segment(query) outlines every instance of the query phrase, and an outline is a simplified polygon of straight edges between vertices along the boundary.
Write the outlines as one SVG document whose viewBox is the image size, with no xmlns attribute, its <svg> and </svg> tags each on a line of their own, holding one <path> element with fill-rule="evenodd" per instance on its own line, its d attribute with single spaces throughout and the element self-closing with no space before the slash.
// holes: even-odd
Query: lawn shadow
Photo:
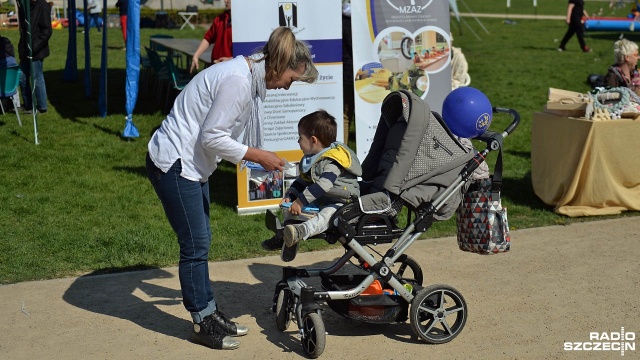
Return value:
<svg viewBox="0 0 640 360">
<path fill-rule="evenodd" d="M 520 178 L 516 178 L 504 177 L 501 191 L 504 197 L 509 199 L 512 203 L 525 206 L 529 206 L 533 209 L 538 210 L 545 210 L 549 211 L 553 209 L 540 200 L 535 193 L 534 194 L 531 176 L 531 171 L 530 171 Z M 522 151 L 504 150 L 505 154 L 518 157 L 530 161 L 531 157 L 531 153 L 527 151 Z"/>
<path fill-rule="evenodd" d="M 613 61 L 613 43 L 621 38 L 621 34 L 625 38 L 631 41 L 636 42 L 640 41 L 640 34 L 636 34 L 629 32 L 612 31 L 610 32 L 599 32 L 593 33 L 589 32 L 585 32 L 585 38 L 592 38 L 600 40 L 606 40 L 611 41 L 612 45 L 611 46 L 611 57 Z"/>
<path fill-rule="evenodd" d="M 122 140 L 126 140 L 126 138 L 123 138 L 120 131 L 116 131 L 112 129 L 106 128 L 108 127 L 101 126 L 97 124 L 93 124 L 93 127 L 109 135 L 115 136 L 121 138 Z"/>
<path fill-rule="evenodd" d="M 546 204 L 534 194 L 532 183 L 530 170 L 525 176 L 519 179 L 507 178 L 503 180 L 502 189 L 501 193 L 513 203 L 516 204 L 530 207 L 533 210 L 541 210 L 550 211 L 553 209 Z"/>
<path fill-rule="evenodd" d="M 520 151 L 508 150 L 504 150 L 504 153 L 507 154 L 516 156 L 521 158 L 526 159 L 530 161 L 531 157 L 531 153 L 528 151 Z"/>
<path fill-rule="evenodd" d="M 226 207 L 235 211 L 238 202 L 237 189 L 237 176 L 235 164 L 224 161 L 219 163 L 218 167 L 209 178 L 210 194 L 211 203 L 215 203 L 222 206 Z"/>
<path fill-rule="evenodd" d="M 211 202 L 233 210 L 235 210 L 237 203 L 237 179 L 234 165 L 221 163 L 219 168 L 210 176 L 209 181 Z M 145 166 L 114 166 L 112 170 L 128 173 L 145 178 L 147 177 Z"/>
<path fill-rule="evenodd" d="M 47 82 L 47 93 L 49 104 L 55 108 L 62 118 L 75 122 L 80 118 L 98 116 L 98 103 L 100 79 L 100 68 L 93 68 L 91 74 L 91 93 L 88 98 L 85 93 L 84 70 L 79 69 L 76 82 L 64 82 L 64 70 L 45 71 L 44 75 Z M 126 96 L 125 85 L 126 73 L 125 69 L 109 69 L 107 75 L 107 115 L 121 115 L 124 119 L 125 115 Z M 140 84 L 134 114 L 149 115 L 157 113 L 158 106 L 154 97 Z"/>
</svg>

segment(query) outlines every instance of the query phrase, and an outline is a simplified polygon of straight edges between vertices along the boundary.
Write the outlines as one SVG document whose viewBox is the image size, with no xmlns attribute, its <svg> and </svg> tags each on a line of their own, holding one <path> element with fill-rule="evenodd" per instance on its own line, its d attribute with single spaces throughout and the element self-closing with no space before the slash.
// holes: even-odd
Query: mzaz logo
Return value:
<svg viewBox="0 0 640 360">
<path fill-rule="evenodd" d="M 279 25 L 288 27 L 292 29 L 298 27 L 297 10 L 297 3 L 293 2 L 282 2 L 278 4 L 279 20 Z"/>
<path fill-rule="evenodd" d="M 577 342 L 564 342 L 564 351 L 620 351 L 621 356 L 624 356 L 625 351 L 636 351 L 636 334 L 633 332 L 626 332 L 623 326 L 619 332 L 589 332 L 589 341 Z"/>
<path fill-rule="evenodd" d="M 433 0 L 410 0 L 410 4 L 408 6 L 406 0 L 386 0 L 389 5 L 395 9 L 400 13 L 422 13 L 424 9 L 426 9 L 430 5 Z"/>
</svg>

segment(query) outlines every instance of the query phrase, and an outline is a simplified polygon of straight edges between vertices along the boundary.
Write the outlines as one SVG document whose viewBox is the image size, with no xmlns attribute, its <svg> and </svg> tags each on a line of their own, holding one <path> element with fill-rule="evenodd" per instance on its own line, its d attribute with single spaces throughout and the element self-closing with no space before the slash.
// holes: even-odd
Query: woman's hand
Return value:
<svg viewBox="0 0 640 360">
<path fill-rule="evenodd" d="M 250 147 L 247 151 L 243 159 L 254 162 L 259 164 L 267 171 L 271 171 L 278 170 L 282 171 L 286 161 L 273 152 Z"/>
<path fill-rule="evenodd" d="M 267 171 L 279 170 L 282 171 L 285 164 L 285 161 L 276 154 L 272 152 L 268 151 L 263 151 L 264 154 L 261 159 L 258 163 Z"/>
</svg>

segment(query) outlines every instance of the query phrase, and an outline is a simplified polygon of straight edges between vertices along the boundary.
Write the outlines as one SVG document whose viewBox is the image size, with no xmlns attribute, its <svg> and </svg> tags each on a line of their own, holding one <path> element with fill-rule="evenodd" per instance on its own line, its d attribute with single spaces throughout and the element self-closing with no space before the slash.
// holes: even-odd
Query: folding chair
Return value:
<svg viewBox="0 0 640 360">
<path fill-rule="evenodd" d="M 156 43 L 150 40 L 150 48 L 158 53 L 162 57 L 169 58 L 170 49 L 162 45 Z M 171 35 L 163 34 L 155 34 L 150 36 L 150 38 L 163 38 L 170 39 L 175 38 Z M 178 67 L 182 65 L 182 55 L 178 53 L 172 55 L 178 63 Z"/>
<path fill-rule="evenodd" d="M 165 109 L 168 109 L 170 93 L 174 92 L 180 93 L 188 83 L 191 79 L 190 75 L 185 72 L 180 72 L 176 67 L 171 58 L 167 58 L 165 61 L 169 77 L 169 85 L 167 91 L 165 103 Z"/>
<path fill-rule="evenodd" d="M 16 114 L 18 122 L 21 127 L 22 125 L 18 109 L 20 107 L 20 103 L 19 99 L 16 95 L 18 91 L 18 88 L 20 76 L 20 69 L 18 65 L 6 67 L 4 68 L 0 68 L 0 106 L 3 115 L 5 112 L 4 107 L 1 100 L 11 98 L 13 103 L 14 110 Z"/>
<path fill-rule="evenodd" d="M 153 74 L 154 83 L 153 88 L 155 88 L 154 92 L 156 95 L 156 99 L 158 102 L 160 104 L 163 93 L 165 87 L 165 83 L 169 81 L 169 74 L 165 64 L 161 58 L 157 51 L 151 49 L 147 47 L 145 47 L 152 70 Z M 158 88 L 161 91 L 157 91 Z"/>
</svg>

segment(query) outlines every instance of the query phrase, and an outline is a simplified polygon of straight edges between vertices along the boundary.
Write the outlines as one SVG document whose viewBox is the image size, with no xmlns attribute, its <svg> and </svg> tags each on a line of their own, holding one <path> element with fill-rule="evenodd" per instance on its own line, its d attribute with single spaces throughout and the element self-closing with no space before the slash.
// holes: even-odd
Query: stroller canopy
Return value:
<svg viewBox="0 0 640 360">
<path fill-rule="evenodd" d="M 401 90 L 390 93 L 385 99 L 381 107 L 381 115 L 370 150 L 362 164 L 364 181 L 371 182 L 374 191 L 386 191 L 401 198 L 409 205 L 416 209 L 429 202 L 445 188 L 451 185 L 464 166 L 473 156 L 455 137 L 438 114 L 432 113 L 427 103 L 411 92 Z M 450 206 L 445 206 L 437 213 L 439 220 L 451 217 L 459 203 L 460 197 L 449 201 Z"/>
</svg>

